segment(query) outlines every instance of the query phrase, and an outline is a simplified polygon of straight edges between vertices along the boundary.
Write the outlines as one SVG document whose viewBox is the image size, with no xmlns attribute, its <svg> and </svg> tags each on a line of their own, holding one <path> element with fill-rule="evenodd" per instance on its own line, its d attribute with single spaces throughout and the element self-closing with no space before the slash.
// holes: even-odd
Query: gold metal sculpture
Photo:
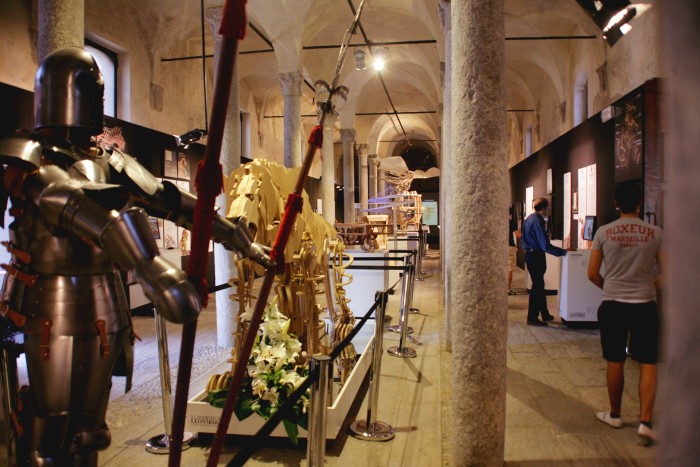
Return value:
<svg viewBox="0 0 700 467">
<path fill-rule="evenodd" d="M 352 276 L 345 271 L 353 262 L 353 258 L 345 253 L 345 245 L 341 239 L 330 240 L 325 241 L 324 255 L 327 259 L 326 263 L 332 265 L 332 274 L 326 274 L 324 282 L 329 313 L 332 321 L 331 336 L 331 346 L 335 347 L 354 329 L 355 318 L 349 304 L 351 300 L 346 297 L 344 287 L 352 283 Z M 335 362 L 341 379 L 341 385 L 346 382 L 355 364 L 357 353 L 352 342 L 345 347 Z"/>
<path fill-rule="evenodd" d="M 285 252 L 285 273 L 278 276 L 276 289 L 279 309 L 291 319 L 290 332 L 297 335 L 303 346 L 303 352 L 307 355 L 320 352 L 328 352 L 330 343 L 325 328 L 325 323 L 321 318 L 321 308 L 316 302 L 316 295 L 324 293 L 321 284 L 328 267 L 323 255 L 316 253 L 323 250 L 325 239 L 335 239 L 337 234 L 332 225 L 311 209 L 308 197 L 305 192 L 302 212 L 298 215 Z M 299 168 L 290 169 L 271 161 L 256 160 L 233 171 L 229 177 L 225 177 L 225 186 L 231 201 L 227 214 L 228 218 L 245 217 L 250 230 L 260 244 L 269 246 L 273 244 L 282 218 L 287 197 L 293 191 Z M 263 270 L 250 261 L 242 260 L 236 263 L 238 276 L 235 280 L 236 292 L 231 298 L 239 302 L 236 331 L 234 335 L 234 345 L 230 362 L 234 365 L 240 358 L 238 346 L 245 334 L 246 322 L 240 318 L 252 304 L 254 277 L 262 274 Z M 227 382 L 227 374 L 211 376 L 207 389 L 221 389 Z"/>
</svg>

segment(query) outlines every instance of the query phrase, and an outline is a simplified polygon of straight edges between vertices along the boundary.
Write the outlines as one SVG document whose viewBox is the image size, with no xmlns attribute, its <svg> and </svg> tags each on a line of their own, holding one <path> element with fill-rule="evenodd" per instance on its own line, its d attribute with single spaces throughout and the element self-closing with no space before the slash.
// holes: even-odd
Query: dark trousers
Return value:
<svg viewBox="0 0 700 467">
<path fill-rule="evenodd" d="M 529 251 L 525 253 L 525 259 L 532 284 L 529 295 L 529 300 L 527 320 L 528 322 L 537 320 L 540 314 L 544 317 L 550 315 L 547 307 L 544 283 L 544 275 L 546 271 L 546 262 L 545 253 L 541 251 Z"/>
</svg>

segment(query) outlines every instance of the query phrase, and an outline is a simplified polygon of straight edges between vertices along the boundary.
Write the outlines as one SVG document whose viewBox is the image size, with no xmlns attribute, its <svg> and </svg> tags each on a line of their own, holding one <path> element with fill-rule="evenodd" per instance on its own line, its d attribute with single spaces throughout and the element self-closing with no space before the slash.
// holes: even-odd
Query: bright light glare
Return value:
<svg viewBox="0 0 700 467">
<path fill-rule="evenodd" d="M 629 8 L 625 8 L 621 10 L 611 18 L 606 26 L 603 30 L 603 32 L 607 32 L 608 31 L 623 19 L 628 12 Z"/>
<path fill-rule="evenodd" d="M 628 33 L 632 28 L 632 26 L 628 24 L 625 24 L 620 27 L 620 31 L 623 35 Z"/>
<path fill-rule="evenodd" d="M 375 70 L 380 71 L 384 69 L 384 64 L 385 66 L 384 60 L 380 57 L 375 57 L 374 59 L 373 66 Z"/>
</svg>

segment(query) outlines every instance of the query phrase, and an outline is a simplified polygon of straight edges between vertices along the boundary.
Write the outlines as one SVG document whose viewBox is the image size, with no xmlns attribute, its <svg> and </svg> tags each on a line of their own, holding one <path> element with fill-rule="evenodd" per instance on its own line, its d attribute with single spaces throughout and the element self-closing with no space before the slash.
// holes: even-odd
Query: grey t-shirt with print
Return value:
<svg viewBox="0 0 700 467">
<path fill-rule="evenodd" d="M 656 300 L 656 290 L 654 285 L 656 256 L 662 241 L 662 230 L 658 227 L 645 222 L 637 218 L 621 218 L 613 222 L 600 227 L 594 237 L 592 249 L 602 251 L 603 256 L 604 274 L 603 300 L 613 300 L 625 302 L 644 302 Z"/>
</svg>

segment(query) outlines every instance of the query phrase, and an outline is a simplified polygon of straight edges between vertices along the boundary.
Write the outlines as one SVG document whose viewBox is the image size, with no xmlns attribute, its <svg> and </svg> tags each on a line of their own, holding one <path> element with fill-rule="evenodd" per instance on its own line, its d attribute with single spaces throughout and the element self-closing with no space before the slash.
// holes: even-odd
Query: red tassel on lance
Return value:
<svg viewBox="0 0 700 467">
<path fill-rule="evenodd" d="M 195 178 L 195 186 L 198 197 L 202 197 L 208 200 L 211 200 L 215 198 L 222 192 L 224 184 L 222 166 L 218 161 L 214 167 L 208 164 L 205 164 L 205 160 L 201 160 L 198 165 L 198 169 Z"/>
<path fill-rule="evenodd" d="M 312 130 L 309 138 L 308 143 L 317 147 L 321 149 L 323 142 L 323 129 L 321 125 L 315 125 Z"/>
<path fill-rule="evenodd" d="M 219 34 L 223 36 L 232 38 L 236 37 L 240 40 L 244 39 L 247 23 L 245 5 L 247 0 L 239 0 L 231 2 L 231 1 L 225 3 L 220 27 Z"/>
</svg>

